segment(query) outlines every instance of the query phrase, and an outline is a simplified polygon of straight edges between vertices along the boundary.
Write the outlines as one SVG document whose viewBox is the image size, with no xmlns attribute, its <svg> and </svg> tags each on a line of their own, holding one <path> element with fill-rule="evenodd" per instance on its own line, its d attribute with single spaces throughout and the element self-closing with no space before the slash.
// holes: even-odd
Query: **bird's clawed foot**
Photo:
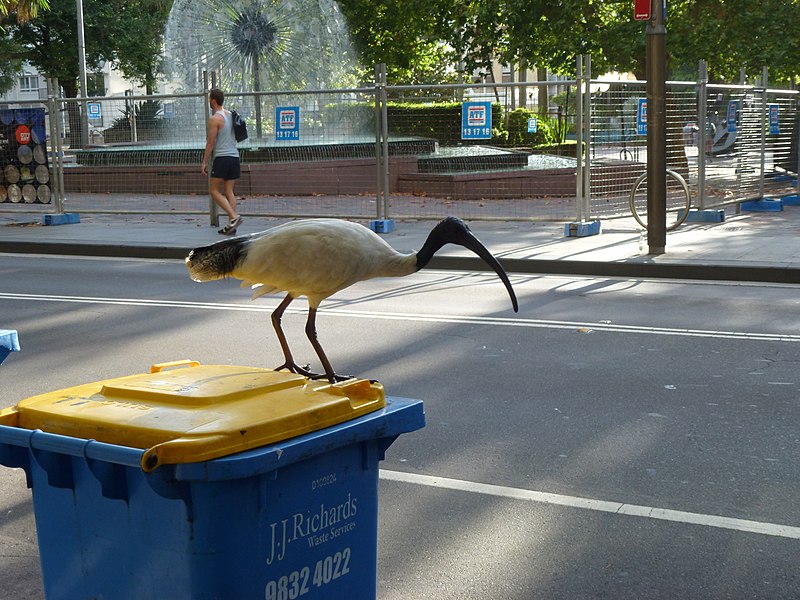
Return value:
<svg viewBox="0 0 800 600">
<path fill-rule="evenodd" d="M 315 380 L 328 379 L 331 384 L 355 378 L 353 376 L 344 376 L 333 373 L 315 373 L 310 371 L 310 365 L 305 365 L 302 367 L 292 362 L 291 363 L 287 362 L 275 368 L 274 371 L 287 370 L 292 373 L 301 375 L 311 380 Z"/>
<path fill-rule="evenodd" d="M 313 380 L 323 379 L 327 378 L 331 384 L 356 378 L 352 375 L 344 376 L 333 373 L 329 374 L 320 374 L 308 377 Z"/>
<path fill-rule="evenodd" d="M 314 373 L 309 370 L 310 365 L 306 365 L 302 367 L 292 362 L 287 362 L 273 369 L 276 371 L 287 370 L 291 373 L 298 374 L 311 379 L 326 377 L 326 375 Z"/>
</svg>

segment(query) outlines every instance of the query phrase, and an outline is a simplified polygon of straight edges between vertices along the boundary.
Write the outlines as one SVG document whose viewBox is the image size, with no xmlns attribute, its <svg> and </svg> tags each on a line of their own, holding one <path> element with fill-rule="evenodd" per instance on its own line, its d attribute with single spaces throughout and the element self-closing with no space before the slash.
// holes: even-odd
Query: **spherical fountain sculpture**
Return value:
<svg viewBox="0 0 800 600">
<path fill-rule="evenodd" d="M 358 64 L 353 51 L 345 21 L 334 0 L 225 0 L 221 3 L 210 0 L 174 0 L 165 32 L 165 61 L 170 91 L 191 93 L 204 89 L 204 74 L 211 74 L 211 82 L 229 93 L 286 90 L 325 89 L 353 87 L 357 81 Z M 255 96 L 256 137 L 261 137 L 261 98 Z"/>
</svg>

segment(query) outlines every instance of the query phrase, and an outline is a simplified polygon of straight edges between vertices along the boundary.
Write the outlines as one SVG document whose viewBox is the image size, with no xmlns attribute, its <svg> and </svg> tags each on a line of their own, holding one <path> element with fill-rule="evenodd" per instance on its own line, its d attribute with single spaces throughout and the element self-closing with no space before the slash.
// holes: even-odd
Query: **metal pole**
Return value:
<svg viewBox="0 0 800 600">
<path fill-rule="evenodd" d="M 576 108 L 576 137 L 577 141 L 576 156 L 576 221 L 580 222 L 584 219 L 583 210 L 583 139 L 584 135 L 583 128 L 583 102 L 582 98 L 583 76 L 583 55 L 578 55 L 576 61 L 576 90 L 575 94 Z"/>
<path fill-rule="evenodd" d="M 383 130 L 382 123 L 383 118 L 381 89 L 383 80 L 382 73 L 385 68 L 385 64 L 379 64 L 375 66 L 375 146 L 376 168 L 376 219 L 380 220 L 382 217 L 382 191 L 383 181 L 382 158 L 382 134 Z"/>
<path fill-rule="evenodd" d="M 761 125 L 760 158 L 759 198 L 763 200 L 765 193 L 765 163 L 766 145 L 768 121 L 768 113 L 769 111 L 767 89 L 768 83 L 768 67 L 763 66 L 761 82 L 762 90 Z"/>
<path fill-rule="evenodd" d="M 388 130 L 388 101 L 386 88 L 387 82 L 386 66 L 384 63 L 381 74 L 382 78 L 381 94 L 382 116 L 381 123 L 382 133 L 382 137 L 383 183 L 382 188 L 383 202 L 382 219 L 389 219 L 388 211 L 390 186 L 389 181 L 389 161 Z"/>
<path fill-rule="evenodd" d="M 80 94 L 83 99 L 88 98 L 86 67 L 85 45 L 83 4 L 82 0 L 76 0 L 77 4 L 78 45 L 79 61 Z M 81 110 L 80 116 L 81 126 L 81 145 L 85 147 L 88 143 L 88 119 L 86 102 L 85 100 L 80 104 Z"/>
<path fill-rule="evenodd" d="M 800 98 L 796 102 L 796 106 L 795 111 L 796 115 L 795 122 L 795 126 L 797 134 L 797 165 L 795 174 L 796 176 L 796 191 L 798 196 L 800 196 Z"/>
<path fill-rule="evenodd" d="M 702 59 L 699 63 L 698 100 L 698 125 L 697 148 L 697 178 L 699 207 L 700 211 L 704 209 L 705 197 L 706 159 L 705 153 L 707 130 L 706 122 L 707 120 L 707 105 L 708 85 L 707 62 Z"/>
<path fill-rule="evenodd" d="M 665 253 L 666 239 L 666 86 L 666 34 L 665 19 L 666 5 L 665 0 L 652 0 L 652 16 L 648 23 L 646 32 L 647 72 L 647 177 L 648 181 L 647 192 L 648 237 L 649 255 L 659 255 Z"/>
<path fill-rule="evenodd" d="M 591 172 L 592 168 L 591 161 L 592 144 L 591 133 L 591 79 L 592 75 L 591 60 L 591 55 L 587 54 L 584 58 L 585 82 L 585 89 L 583 97 L 584 105 L 584 129 L 585 137 L 584 152 L 583 187 L 584 191 L 583 198 L 584 206 L 583 213 L 586 219 L 590 219 L 591 181 Z"/>
<path fill-rule="evenodd" d="M 56 147 L 57 161 L 58 183 L 60 205 L 62 210 L 64 209 L 64 203 L 66 199 L 64 181 L 64 156 L 62 139 L 63 137 L 61 115 L 59 104 L 60 85 L 57 78 L 52 78 L 52 87 L 56 100 L 56 130 L 54 136 Z"/>
<path fill-rule="evenodd" d="M 207 180 L 209 192 L 208 196 L 210 224 L 213 228 L 219 226 L 219 215 L 217 206 L 212 197 L 210 191 L 211 165 L 207 165 Z M 208 122 L 211 116 L 210 111 L 210 106 L 208 101 L 209 79 L 208 73 L 205 69 L 202 74 L 203 82 L 203 89 L 204 95 L 203 99 L 205 108 L 204 109 L 206 116 L 206 136 L 208 136 Z"/>
<path fill-rule="evenodd" d="M 56 144 L 57 128 L 56 124 L 58 119 L 57 106 L 53 84 L 53 79 L 47 78 L 48 96 L 48 104 L 50 135 L 51 177 L 51 192 L 54 199 L 56 213 L 60 214 L 64 212 L 63 207 L 63 202 L 60 196 L 59 175 L 59 166 L 58 153 Z"/>
</svg>

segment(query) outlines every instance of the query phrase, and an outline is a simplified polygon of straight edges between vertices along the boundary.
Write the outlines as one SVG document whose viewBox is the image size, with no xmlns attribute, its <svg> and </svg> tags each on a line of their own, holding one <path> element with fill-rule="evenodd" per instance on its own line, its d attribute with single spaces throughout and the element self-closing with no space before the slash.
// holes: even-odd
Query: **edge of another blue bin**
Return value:
<svg viewBox="0 0 800 600">
<path fill-rule="evenodd" d="M 11 330 L 0 329 L 0 365 L 6 359 L 10 352 L 19 351 L 20 349 L 17 331 Z"/>
</svg>

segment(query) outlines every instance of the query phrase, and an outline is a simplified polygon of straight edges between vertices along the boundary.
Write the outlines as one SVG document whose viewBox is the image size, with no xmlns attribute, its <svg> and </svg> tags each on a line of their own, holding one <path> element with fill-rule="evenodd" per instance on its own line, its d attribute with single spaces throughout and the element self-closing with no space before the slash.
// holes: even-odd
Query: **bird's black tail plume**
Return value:
<svg viewBox="0 0 800 600">
<path fill-rule="evenodd" d="M 505 271 L 499 262 L 471 231 L 464 221 L 455 217 L 448 217 L 434 227 L 423 246 L 417 254 L 417 270 L 421 269 L 427 265 L 434 254 L 445 245 L 449 243 L 460 245 L 472 251 L 485 261 L 498 275 L 503 282 L 510 296 L 514 311 L 518 312 L 518 305 L 517 298 Z"/>
</svg>

